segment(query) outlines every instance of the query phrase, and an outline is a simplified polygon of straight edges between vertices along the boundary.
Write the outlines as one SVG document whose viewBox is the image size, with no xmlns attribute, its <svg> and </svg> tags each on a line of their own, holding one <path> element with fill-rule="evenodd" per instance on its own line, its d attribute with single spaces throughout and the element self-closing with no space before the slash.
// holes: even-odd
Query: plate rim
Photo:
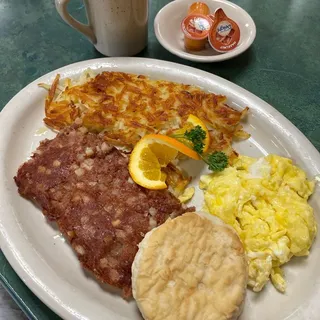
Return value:
<svg viewBox="0 0 320 320">
<path fill-rule="evenodd" d="M 228 60 L 238 56 L 247 50 L 251 46 L 254 41 L 256 37 L 256 27 L 255 23 L 253 19 L 248 12 L 241 7 L 234 3 L 230 1 L 224 0 L 211 0 L 209 1 L 224 3 L 233 7 L 242 12 L 245 17 L 249 20 L 252 25 L 252 35 L 249 36 L 249 41 L 239 50 L 236 49 L 232 51 L 222 54 L 218 55 L 206 56 L 202 56 L 182 51 L 175 48 L 170 45 L 165 38 L 163 38 L 159 30 L 160 22 L 160 18 L 161 14 L 170 7 L 175 5 L 179 2 L 183 2 L 186 0 L 175 0 L 170 2 L 165 6 L 159 10 L 154 20 L 154 31 L 157 39 L 162 46 L 167 50 L 173 54 L 183 59 L 195 62 L 206 63 L 218 62 Z"/>
<path fill-rule="evenodd" d="M 251 101 L 252 109 L 259 110 L 268 116 L 274 123 L 282 128 L 287 140 L 290 135 L 290 139 L 299 144 L 304 144 L 305 148 L 305 154 L 314 159 L 320 165 L 320 154 L 304 134 L 292 123 L 283 115 L 269 104 L 248 91 L 229 81 L 205 71 L 184 65 L 167 61 L 147 58 L 99 58 L 79 62 L 67 65 L 52 71 L 38 78 L 22 89 L 7 103 L 0 114 L 0 126 L 4 124 L 6 118 L 20 112 L 15 110 L 16 104 L 20 97 L 32 92 L 32 88 L 40 82 L 47 81 L 51 81 L 57 73 L 68 73 L 75 69 L 85 69 L 91 66 L 98 68 L 104 67 L 110 70 L 118 65 L 122 68 L 129 66 L 135 66 L 144 65 L 143 73 L 150 69 L 151 73 L 154 67 L 162 70 L 169 69 L 179 70 L 181 72 L 190 74 L 200 79 L 200 77 L 209 80 L 224 90 L 228 90 L 244 101 Z M 0 204 L 0 240 L 1 248 L 6 258 L 14 270 L 31 291 L 44 303 L 60 316 L 66 319 L 88 319 L 87 316 L 72 313 L 65 305 L 62 306 L 57 299 L 53 299 L 52 295 L 43 288 L 36 279 L 32 278 L 23 265 L 28 266 L 27 260 L 25 254 L 22 254 L 16 246 L 12 237 L 3 224 L 3 216 L 11 204 L 4 202 Z M 5 156 L 1 155 L 0 162 L 0 198 L 6 191 L 4 169 L 4 165 Z M 5 144 L 5 135 L 0 136 L 0 154 Z M 320 166 L 316 169 L 320 172 Z"/>
</svg>

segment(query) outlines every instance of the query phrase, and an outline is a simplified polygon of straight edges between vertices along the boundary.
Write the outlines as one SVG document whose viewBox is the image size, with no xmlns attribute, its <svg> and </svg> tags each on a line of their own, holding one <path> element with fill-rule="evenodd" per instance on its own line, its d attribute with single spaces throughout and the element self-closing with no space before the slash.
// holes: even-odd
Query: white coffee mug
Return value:
<svg viewBox="0 0 320 320">
<path fill-rule="evenodd" d="M 137 54 L 144 49 L 147 43 L 148 31 L 148 0 L 84 0 L 88 21 L 88 25 L 83 24 L 76 20 L 68 13 L 67 6 L 70 0 L 55 0 L 56 7 L 58 12 L 65 22 L 85 35 L 94 45 L 98 51 L 107 56 L 129 56 Z"/>
</svg>

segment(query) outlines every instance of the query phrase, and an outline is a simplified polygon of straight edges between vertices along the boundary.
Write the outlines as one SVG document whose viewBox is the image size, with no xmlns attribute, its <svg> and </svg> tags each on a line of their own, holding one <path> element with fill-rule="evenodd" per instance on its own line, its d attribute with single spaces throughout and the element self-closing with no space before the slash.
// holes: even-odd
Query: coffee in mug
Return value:
<svg viewBox="0 0 320 320">
<path fill-rule="evenodd" d="M 147 43 L 148 31 L 148 0 L 84 0 L 88 21 L 88 25 L 83 24 L 76 20 L 68 13 L 67 6 L 70 0 L 55 0 L 56 7 L 58 12 L 65 22 L 85 35 L 93 44 L 98 51 L 107 56 L 131 56 L 138 53 L 144 49 Z"/>
</svg>

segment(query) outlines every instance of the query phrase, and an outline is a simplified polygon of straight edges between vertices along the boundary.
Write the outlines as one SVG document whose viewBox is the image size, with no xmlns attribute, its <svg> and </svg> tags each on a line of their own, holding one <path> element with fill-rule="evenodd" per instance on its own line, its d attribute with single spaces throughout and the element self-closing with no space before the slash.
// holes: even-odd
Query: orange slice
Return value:
<svg viewBox="0 0 320 320">
<path fill-rule="evenodd" d="M 129 171 L 132 178 L 137 184 L 149 189 L 163 189 L 167 187 L 165 182 L 166 178 L 166 174 L 160 169 L 167 166 L 170 162 L 176 158 L 179 152 L 180 152 L 194 159 L 199 160 L 200 158 L 196 152 L 177 140 L 168 136 L 157 134 L 150 134 L 141 139 L 135 146 L 130 156 L 129 167 Z"/>
<path fill-rule="evenodd" d="M 179 134 L 183 135 L 186 131 L 190 130 L 197 126 L 199 126 L 205 131 L 206 135 L 206 136 L 203 142 L 204 142 L 204 146 L 203 150 L 204 154 L 208 149 L 210 145 L 210 137 L 209 132 L 206 126 L 203 122 L 203 121 L 199 119 L 199 118 L 192 114 L 191 113 L 188 117 L 188 118 L 184 127 L 175 131 L 174 130 L 174 134 Z M 191 147 L 192 147 L 192 144 L 186 139 L 181 139 L 181 141 Z"/>
</svg>

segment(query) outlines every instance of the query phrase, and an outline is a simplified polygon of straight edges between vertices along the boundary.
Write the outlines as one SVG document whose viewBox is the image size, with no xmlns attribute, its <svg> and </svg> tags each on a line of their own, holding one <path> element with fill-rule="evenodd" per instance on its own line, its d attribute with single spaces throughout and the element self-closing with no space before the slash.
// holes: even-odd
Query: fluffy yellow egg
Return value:
<svg viewBox="0 0 320 320">
<path fill-rule="evenodd" d="M 275 155 L 269 155 L 258 159 L 244 156 L 239 156 L 233 166 L 226 169 L 222 172 L 202 176 L 200 180 L 200 188 L 204 190 L 205 205 L 204 209 L 217 216 L 230 225 L 237 231 L 245 247 L 248 258 L 249 268 L 249 285 L 257 292 L 261 290 L 270 279 L 275 287 L 281 292 L 285 292 L 286 284 L 280 266 L 287 262 L 294 256 L 307 256 L 317 231 L 317 226 L 312 208 L 307 201 L 314 190 L 315 182 L 308 180 L 304 171 L 293 164 L 291 160 Z"/>
</svg>

